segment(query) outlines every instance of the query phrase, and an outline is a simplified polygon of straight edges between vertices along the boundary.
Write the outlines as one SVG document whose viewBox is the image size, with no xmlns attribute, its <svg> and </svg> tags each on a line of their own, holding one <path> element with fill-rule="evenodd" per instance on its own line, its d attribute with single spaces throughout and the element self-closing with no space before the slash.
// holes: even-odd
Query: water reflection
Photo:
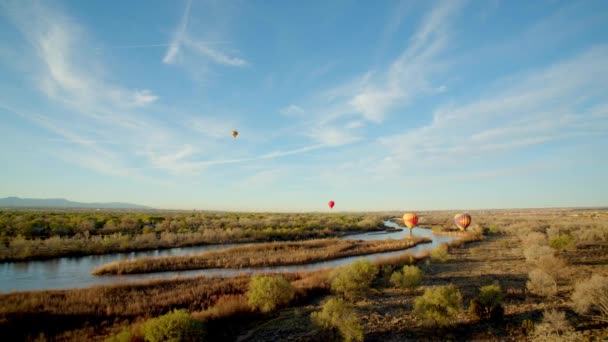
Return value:
<svg viewBox="0 0 608 342">
<path fill-rule="evenodd" d="M 219 245 L 186 247 L 172 249 L 88 256 L 80 257 L 70 257 L 41 261 L 6 263 L 0 263 L 0 291 L 18 291 L 88 287 L 94 285 L 122 283 L 145 280 L 202 275 L 213 275 L 234 276 L 240 274 L 247 274 L 265 272 L 292 272 L 319 269 L 340 266 L 364 258 L 372 260 L 399 255 L 405 251 L 398 251 L 350 257 L 302 265 L 235 269 L 214 269 L 131 275 L 94 277 L 90 274 L 93 269 L 105 263 L 121 260 L 149 256 L 187 255 L 237 246 L 237 244 Z M 435 236 L 430 229 L 414 228 L 411 233 L 417 237 L 426 237 L 433 239 L 431 243 L 420 244 L 407 250 L 410 253 L 415 254 L 432 249 L 443 243 L 451 242 L 455 238 L 448 236 Z M 400 231 L 382 232 L 373 232 L 348 236 L 341 238 L 347 240 L 371 240 L 404 239 L 410 235 L 408 228 Z M 386 221 L 385 226 L 392 228 L 400 228 L 395 222 Z M 238 244 L 240 246 L 252 244 Z"/>
</svg>

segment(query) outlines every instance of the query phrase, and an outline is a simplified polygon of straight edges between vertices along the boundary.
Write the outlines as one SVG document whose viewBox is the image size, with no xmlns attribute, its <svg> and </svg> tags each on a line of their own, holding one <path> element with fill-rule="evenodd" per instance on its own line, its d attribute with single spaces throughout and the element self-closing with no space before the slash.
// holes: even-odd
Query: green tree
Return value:
<svg viewBox="0 0 608 342">
<path fill-rule="evenodd" d="M 415 300 L 414 313 L 425 325 L 429 325 L 448 326 L 453 324 L 461 310 L 462 304 L 462 296 L 459 290 L 454 285 L 448 285 L 426 289 L 423 295 L 419 297 Z"/>
<path fill-rule="evenodd" d="M 256 275 L 252 277 L 249 286 L 249 290 L 247 294 L 249 304 L 254 308 L 258 309 L 263 312 L 268 312 L 273 310 L 278 306 L 287 304 L 295 296 L 295 291 L 290 282 L 282 277 L 276 277 Z"/>
<path fill-rule="evenodd" d="M 368 289 L 378 273 L 378 267 L 367 259 L 361 259 L 347 266 L 335 270 L 331 279 L 331 289 L 336 293 L 340 294 L 346 298 L 353 299 L 365 293 Z"/>
<path fill-rule="evenodd" d="M 471 304 L 469 307 L 469 313 L 476 318 L 483 320 L 501 320 L 504 313 L 504 308 L 502 307 L 503 295 L 499 285 L 488 285 L 480 288 L 480 292 L 477 298 L 471 300 Z"/>
<path fill-rule="evenodd" d="M 345 341 L 363 341 L 363 328 L 359 318 L 353 306 L 347 302 L 340 298 L 333 297 L 324 303 L 320 312 L 312 312 L 311 317 L 312 321 L 317 325 L 325 329 L 333 330 L 337 329 Z"/>
<path fill-rule="evenodd" d="M 407 266 L 407 265 L 403 267 L 402 271 L 397 271 L 392 274 L 390 281 L 394 286 L 402 288 L 413 289 L 417 287 L 420 283 L 422 279 L 423 273 L 417 266 Z"/>
<path fill-rule="evenodd" d="M 187 341 L 203 341 L 205 334 L 205 329 L 203 323 L 192 318 L 186 310 L 180 309 L 155 318 L 150 319 L 143 324 L 142 328 L 145 340 L 151 342 L 172 341 L 170 342 Z"/>
</svg>

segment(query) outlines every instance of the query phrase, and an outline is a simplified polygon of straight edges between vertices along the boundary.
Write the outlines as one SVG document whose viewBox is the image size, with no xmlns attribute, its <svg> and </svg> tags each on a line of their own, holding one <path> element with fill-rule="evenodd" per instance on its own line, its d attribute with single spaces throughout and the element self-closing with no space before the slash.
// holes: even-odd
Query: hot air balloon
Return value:
<svg viewBox="0 0 608 342">
<path fill-rule="evenodd" d="M 454 220 L 456 225 L 461 231 L 465 231 L 471 222 L 471 216 L 468 214 L 464 213 L 459 213 L 454 216 Z"/>
<path fill-rule="evenodd" d="M 236 130 L 232 130 L 232 137 L 235 138 L 237 137 L 238 133 L 238 131 Z"/>
<path fill-rule="evenodd" d="M 332 200 L 331 199 L 328 203 L 328 207 L 329 205 L 330 209 L 334 209 L 333 208 L 335 204 L 336 203 Z"/>
<path fill-rule="evenodd" d="M 404 223 L 410 230 L 411 231 L 417 225 L 418 221 L 418 217 L 416 214 L 412 213 L 407 213 L 403 215 L 403 219 Z"/>
</svg>

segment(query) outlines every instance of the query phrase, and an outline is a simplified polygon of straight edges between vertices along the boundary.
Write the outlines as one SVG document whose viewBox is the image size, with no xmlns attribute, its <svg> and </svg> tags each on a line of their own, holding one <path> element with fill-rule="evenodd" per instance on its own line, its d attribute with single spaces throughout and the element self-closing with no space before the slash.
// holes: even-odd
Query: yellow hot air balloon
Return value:
<svg viewBox="0 0 608 342">
<path fill-rule="evenodd" d="M 418 221 L 418 217 L 416 214 L 412 213 L 407 213 L 403 215 L 403 221 L 406 226 L 411 230 L 412 229 L 417 225 Z"/>
<path fill-rule="evenodd" d="M 237 137 L 238 133 L 238 131 L 236 130 L 232 130 L 232 137 L 235 138 Z"/>
<path fill-rule="evenodd" d="M 471 216 L 468 214 L 464 213 L 459 213 L 454 216 L 454 220 L 456 225 L 461 231 L 465 231 L 471 222 Z"/>
</svg>

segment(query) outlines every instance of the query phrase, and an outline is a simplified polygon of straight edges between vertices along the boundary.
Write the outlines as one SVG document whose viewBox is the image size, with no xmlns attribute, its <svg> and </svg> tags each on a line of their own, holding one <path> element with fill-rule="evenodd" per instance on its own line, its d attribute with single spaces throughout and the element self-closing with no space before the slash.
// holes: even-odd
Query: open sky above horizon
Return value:
<svg viewBox="0 0 608 342">
<path fill-rule="evenodd" d="M 348 1 L 157 1 L 0 1 L 0 197 L 66 198 L 86 202 L 131 202 L 165 209 L 313 211 L 327 210 L 327 200 L 336 200 L 335 210 L 353 211 L 596 206 L 608 206 L 608 1 Z M 230 137 L 231 129 L 240 131 L 237 139 Z"/>
</svg>

